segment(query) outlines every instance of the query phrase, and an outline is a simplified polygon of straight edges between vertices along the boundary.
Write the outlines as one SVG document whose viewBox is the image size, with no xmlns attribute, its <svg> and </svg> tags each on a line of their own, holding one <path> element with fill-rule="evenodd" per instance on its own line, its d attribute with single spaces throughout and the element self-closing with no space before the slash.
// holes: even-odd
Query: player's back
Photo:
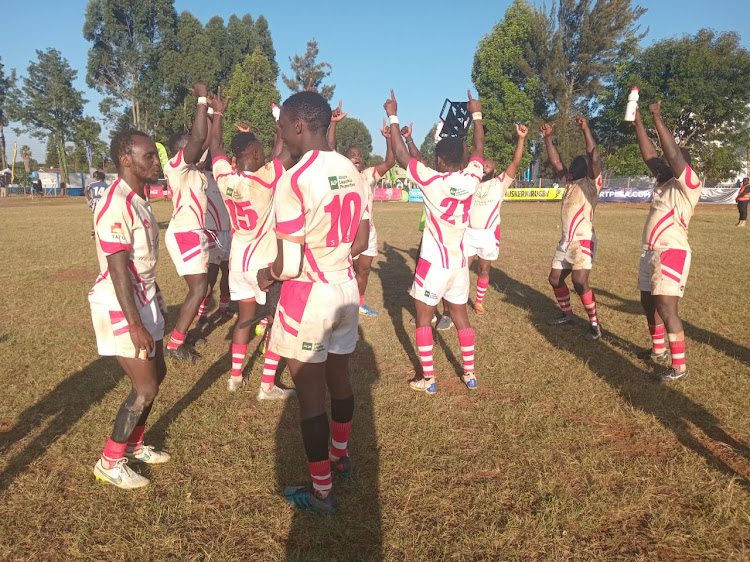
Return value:
<svg viewBox="0 0 750 562">
<path fill-rule="evenodd" d="M 227 231 L 231 230 L 230 218 L 221 193 L 218 187 L 211 171 L 206 171 L 205 175 L 207 182 L 206 194 L 207 198 L 207 206 L 205 218 L 205 227 L 207 230 L 220 231 Z"/>
<path fill-rule="evenodd" d="M 363 182 L 361 176 L 349 159 L 333 151 L 310 151 L 301 158 L 298 164 L 286 172 L 277 186 L 276 202 L 277 232 L 291 236 L 305 236 L 303 271 L 300 280 L 330 283 L 341 283 L 353 278 L 351 250 L 361 220 L 369 217 L 367 186 Z"/>
<path fill-rule="evenodd" d="M 174 208 L 169 227 L 173 232 L 181 232 L 195 230 L 201 230 L 205 228 L 205 218 L 207 203 L 206 189 L 207 185 L 206 177 L 192 165 L 184 160 L 181 149 L 168 163 L 163 169 L 172 191 L 172 199 Z"/>
</svg>

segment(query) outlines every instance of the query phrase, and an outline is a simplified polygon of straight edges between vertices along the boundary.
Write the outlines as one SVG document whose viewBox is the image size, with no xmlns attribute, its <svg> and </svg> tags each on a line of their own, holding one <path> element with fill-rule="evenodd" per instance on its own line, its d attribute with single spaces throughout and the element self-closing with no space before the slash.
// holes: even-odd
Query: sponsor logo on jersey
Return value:
<svg viewBox="0 0 750 562">
<path fill-rule="evenodd" d="M 122 227 L 122 223 L 114 223 L 111 227 L 111 234 L 116 235 L 120 235 L 120 236 L 124 235 L 124 231 Z"/>
<path fill-rule="evenodd" d="M 305 351 L 316 351 L 316 352 L 325 350 L 325 347 L 320 343 L 307 342 L 303 342 L 302 346 L 302 350 Z"/>
<path fill-rule="evenodd" d="M 347 176 L 329 176 L 328 179 L 331 190 L 342 189 L 347 189 L 353 187 L 355 184 L 353 180 Z"/>
<path fill-rule="evenodd" d="M 467 194 L 468 192 L 467 190 L 453 187 L 451 187 L 450 190 L 450 194 L 454 196 L 459 196 Z"/>
<path fill-rule="evenodd" d="M 330 187 L 333 190 L 338 189 L 339 187 L 338 177 L 334 176 L 330 176 L 328 179 Z"/>
<path fill-rule="evenodd" d="M 226 191 L 226 195 L 229 197 L 233 196 L 234 188 L 230 186 L 231 187 L 227 187 Z"/>
</svg>

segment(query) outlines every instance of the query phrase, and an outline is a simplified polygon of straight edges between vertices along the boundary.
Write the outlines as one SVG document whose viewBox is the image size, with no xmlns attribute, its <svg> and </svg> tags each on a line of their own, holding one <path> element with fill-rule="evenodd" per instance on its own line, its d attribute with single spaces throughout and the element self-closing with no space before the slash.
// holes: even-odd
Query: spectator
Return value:
<svg viewBox="0 0 750 562">
<path fill-rule="evenodd" d="M 739 213 L 739 220 L 736 226 L 741 227 L 745 227 L 747 218 L 748 206 L 750 202 L 750 178 L 744 177 L 736 199 Z"/>
</svg>

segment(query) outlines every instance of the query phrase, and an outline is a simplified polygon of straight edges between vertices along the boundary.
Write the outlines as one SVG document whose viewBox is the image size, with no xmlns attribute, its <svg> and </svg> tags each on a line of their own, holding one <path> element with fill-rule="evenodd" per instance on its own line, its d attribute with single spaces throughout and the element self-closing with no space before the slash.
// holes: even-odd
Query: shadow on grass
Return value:
<svg viewBox="0 0 750 562">
<path fill-rule="evenodd" d="M 544 321 L 558 312 L 556 302 L 550 297 L 494 268 L 491 272 L 491 285 L 504 294 L 503 300 L 520 309 L 528 311 L 530 320 L 535 329 L 557 348 L 571 353 L 587 364 L 591 371 L 617 391 L 621 398 L 642 411 L 654 417 L 686 447 L 705 458 L 710 465 L 731 477 L 736 477 L 743 488 L 750 493 L 750 472 L 747 465 L 726 452 L 728 447 L 735 454 L 750 459 L 750 446 L 730 435 L 720 426 L 721 422 L 702 406 L 680 392 L 679 385 L 661 384 L 651 381 L 648 371 L 633 364 L 614 348 L 628 349 L 628 342 L 606 332 L 602 342 L 588 342 L 581 337 L 582 331 L 577 332 L 575 326 L 549 327 Z M 698 438 L 691 430 L 693 426 L 704 434 L 706 438 Z M 618 298 L 598 289 L 594 289 L 597 293 Z"/>
<path fill-rule="evenodd" d="M 113 390 L 125 375 L 114 357 L 101 357 L 82 369 L 69 376 L 36 403 L 21 413 L 16 424 L 7 431 L 0 433 L 0 453 L 42 428 L 40 433 L 18 453 L 8 460 L 7 466 L 0 475 L 0 491 L 6 489 L 18 475 L 25 471 L 31 463 L 43 455 L 51 444 L 70 430 L 90 408 L 102 400 L 109 392 Z"/>
<path fill-rule="evenodd" d="M 712 347 L 718 351 L 745 363 L 750 365 L 750 348 L 745 347 L 734 342 L 724 337 L 694 325 L 683 320 L 684 329 L 689 338 Z M 636 300 L 627 299 L 604 290 L 598 289 L 595 291 L 600 295 L 611 299 L 617 302 L 617 304 L 608 306 L 613 309 L 627 314 L 632 314 L 638 316 L 643 316 L 643 311 L 640 302 Z"/>
<path fill-rule="evenodd" d="M 378 482 L 379 466 L 379 449 L 374 421 L 374 406 L 372 392 L 379 376 L 372 346 L 366 341 L 360 327 L 357 347 L 351 358 L 350 367 L 355 399 L 355 408 L 349 449 L 353 464 L 353 476 L 346 478 L 333 475 L 333 483 L 338 505 L 337 513 L 329 517 L 295 509 L 288 534 L 284 561 L 383 560 L 381 508 Z M 286 486 L 303 484 L 310 481 L 300 429 L 298 401 L 292 398 L 285 405 L 276 432 L 276 468 L 277 488 L 280 494 Z"/>
</svg>

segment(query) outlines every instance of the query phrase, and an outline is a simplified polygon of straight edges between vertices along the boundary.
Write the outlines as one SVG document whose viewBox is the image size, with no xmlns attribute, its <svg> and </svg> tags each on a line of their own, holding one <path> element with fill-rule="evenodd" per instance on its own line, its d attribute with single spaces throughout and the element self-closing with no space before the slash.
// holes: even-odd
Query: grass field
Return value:
<svg viewBox="0 0 750 562">
<path fill-rule="evenodd" d="M 747 278 L 750 231 L 734 228 L 735 209 L 700 205 L 690 227 L 694 256 L 687 294 L 681 305 L 691 379 L 663 386 L 649 381 L 650 367 L 629 354 L 650 344 L 635 285 L 646 206 L 601 204 L 595 217 L 600 251 L 591 277 L 606 338 L 592 344 L 581 337 L 586 325 L 549 328 L 543 319 L 558 312 L 546 277 L 559 232 L 559 205 L 550 203 L 507 203 L 503 209 L 503 245 L 485 302 L 490 314 L 470 317 L 477 333 L 476 363 L 480 389 L 470 394 L 458 379 L 460 357 L 455 331 L 438 333 L 435 357 L 439 393 L 432 398 L 407 389 L 417 363 L 409 297 L 420 208 L 410 204 L 378 203 L 375 210 L 382 254 L 375 261 L 366 301 L 382 315 L 361 320 L 360 341 L 352 363 L 357 405 L 350 447 L 355 465 L 355 477 L 334 483 L 340 511 L 330 518 L 296 512 L 279 494 L 284 486 L 309 481 L 298 425 L 296 403 L 259 403 L 254 399 L 262 365 L 256 353 L 250 360 L 251 384 L 236 396 L 227 394 L 225 380 L 230 370 L 229 323 L 215 328 L 195 367 L 168 363 L 169 372 L 150 418 L 146 440 L 173 453 L 171 464 L 137 469 L 152 479 L 148 489 L 128 493 L 95 481 L 91 472 L 129 387 L 114 359 L 97 357 L 86 296 L 97 274 L 94 244 L 89 238 L 89 213 L 82 201 L 3 201 L 0 205 L 3 297 L 0 314 L 0 559 L 9 560 L 504 560 L 750 560 L 750 352 Z M 174 320 L 185 290 L 163 245 L 158 274 Z M 169 203 L 155 202 L 155 211 L 164 228 L 169 217 Z"/>
</svg>

